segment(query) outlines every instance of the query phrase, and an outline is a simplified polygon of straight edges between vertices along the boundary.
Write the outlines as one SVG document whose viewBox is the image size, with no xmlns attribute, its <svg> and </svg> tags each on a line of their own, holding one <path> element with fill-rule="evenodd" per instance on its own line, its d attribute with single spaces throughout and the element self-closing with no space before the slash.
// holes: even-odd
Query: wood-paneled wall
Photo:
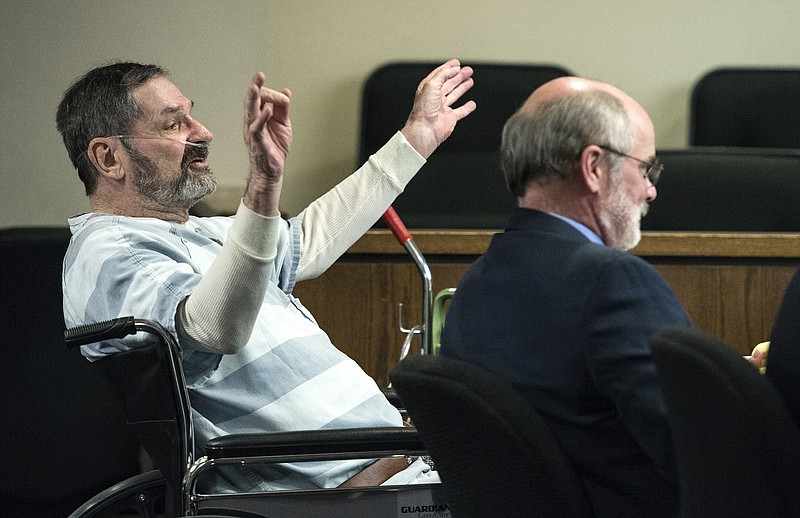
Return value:
<svg viewBox="0 0 800 518">
<path fill-rule="evenodd" d="M 641 243 L 633 252 L 648 260 L 665 276 L 697 327 L 726 341 L 744 354 L 748 354 L 756 343 L 767 340 L 786 286 L 800 264 L 800 234 L 689 233 L 644 232 Z M 399 331 L 397 304 L 403 302 L 406 328 L 422 323 L 422 280 L 416 265 L 388 231 L 374 230 L 369 232 L 320 278 L 300 283 L 294 292 L 312 312 L 337 346 L 353 358 L 382 385 L 388 383 L 388 373 L 397 361 L 406 335 Z M 428 262 L 432 273 L 434 294 L 443 288 L 455 286 L 471 262 L 485 250 L 491 238 L 491 231 L 413 231 L 414 239 Z M 413 347 L 418 350 L 420 342 L 418 337 L 413 340 Z"/>
</svg>

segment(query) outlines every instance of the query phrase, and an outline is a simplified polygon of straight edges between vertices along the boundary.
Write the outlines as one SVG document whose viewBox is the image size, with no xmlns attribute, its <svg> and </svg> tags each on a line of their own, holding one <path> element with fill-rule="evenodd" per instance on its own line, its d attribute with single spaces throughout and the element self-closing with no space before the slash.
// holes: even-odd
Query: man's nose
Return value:
<svg viewBox="0 0 800 518">
<path fill-rule="evenodd" d="M 655 186 L 653 185 L 648 181 L 647 194 L 646 200 L 647 202 L 651 202 L 655 200 L 657 196 L 657 190 Z"/>
<path fill-rule="evenodd" d="M 189 135 L 187 140 L 195 142 L 199 141 L 203 141 L 209 143 L 213 140 L 213 133 L 209 130 L 201 123 L 199 121 L 193 120 L 192 129 Z"/>
</svg>

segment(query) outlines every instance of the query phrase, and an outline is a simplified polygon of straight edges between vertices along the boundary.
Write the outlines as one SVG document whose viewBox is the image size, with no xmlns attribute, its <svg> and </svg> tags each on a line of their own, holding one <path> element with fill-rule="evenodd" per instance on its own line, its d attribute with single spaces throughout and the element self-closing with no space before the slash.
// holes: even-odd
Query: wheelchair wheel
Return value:
<svg viewBox="0 0 800 518">
<path fill-rule="evenodd" d="M 167 482 L 158 470 L 154 470 L 127 479 L 108 488 L 90 499 L 72 513 L 68 518 L 101 518 L 124 517 L 128 518 L 137 517 L 150 518 L 163 517 L 166 505 Z"/>
</svg>

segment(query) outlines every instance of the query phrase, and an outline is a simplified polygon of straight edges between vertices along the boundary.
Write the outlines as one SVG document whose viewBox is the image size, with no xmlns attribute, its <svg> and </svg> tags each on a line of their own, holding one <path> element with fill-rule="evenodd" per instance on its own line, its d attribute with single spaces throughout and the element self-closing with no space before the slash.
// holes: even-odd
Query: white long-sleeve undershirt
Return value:
<svg viewBox="0 0 800 518">
<path fill-rule="evenodd" d="M 186 347 L 226 354 L 235 353 L 248 342 L 264 297 L 276 253 L 279 217 L 269 218 L 254 213 L 241 203 L 230 229 L 226 243 L 212 265 L 192 292 L 178 307 L 176 322 L 181 343 Z M 376 222 L 425 162 L 399 132 L 359 169 L 311 204 L 298 215 L 301 236 L 300 257 L 297 274 L 297 280 L 314 278 L 326 270 Z"/>
</svg>

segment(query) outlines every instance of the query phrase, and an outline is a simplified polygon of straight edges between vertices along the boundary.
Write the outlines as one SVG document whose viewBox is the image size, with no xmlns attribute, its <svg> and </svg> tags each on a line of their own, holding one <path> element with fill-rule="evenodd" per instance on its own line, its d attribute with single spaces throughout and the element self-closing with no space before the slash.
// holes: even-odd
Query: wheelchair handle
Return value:
<svg viewBox="0 0 800 518">
<path fill-rule="evenodd" d="M 129 335 L 136 334 L 136 322 L 133 316 L 127 316 L 90 324 L 87 324 L 64 330 L 65 342 L 68 348 L 72 348 L 113 338 L 123 338 Z"/>
<path fill-rule="evenodd" d="M 412 239 L 412 236 L 394 209 L 390 206 L 385 212 L 382 217 L 383 220 L 401 245 L 405 245 L 406 242 Z"/>
<path fill-rule="evenodd" d="M 421 327 L 422 349 L 423 354 L 432 354 L 433 350 L 431 333 L 432 307 L 432 275 L 428 264 L 406 227 L 391 205 L 383 214 L 382 218 L 400 244 L 405 248 L 416 265 L 422 277 L 423 311 L 423 323 Z M 415 331 L 403 329 L 401 316 L 400 328 L 402 332 L 412 333 Z"/>
</svg>

